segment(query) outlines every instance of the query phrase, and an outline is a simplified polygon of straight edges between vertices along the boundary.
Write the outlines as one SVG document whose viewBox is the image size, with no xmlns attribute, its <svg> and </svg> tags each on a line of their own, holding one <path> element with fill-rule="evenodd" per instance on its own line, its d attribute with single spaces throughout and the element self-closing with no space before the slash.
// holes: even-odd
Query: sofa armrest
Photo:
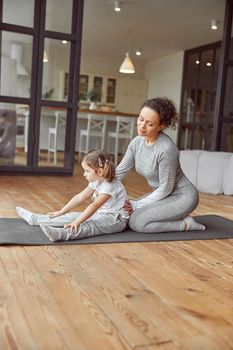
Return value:
<svg viewBox="0 0 233 350">
<path fill-rule="evenodd" d="M 228 160 L 228 164 L 224 175 L 223 184 L 223 191 L 225 195 L 233 195 L 233 155 L 232 153 Z"/>
<path fill-rule="evenodd" d="M 202 152 L 201 150 L 184 150 L 180 151 L 180 161 L 181 167 L 184 173 L 190 181 L 194 186 L 197 186 L 197 181 L 198 165 L 198 161 L 200 156 Z"/>
<path fill-rule="evenodd" d="M 180 153 L 180 161 L 182 169 L 184 173 L 187 177 L 196 187 L 199 191 L 214 194 L 220 194 L 233 195 L 233 154 L 229 152 L 214 152 L 202 150 L 181 150 Z"/>
<path fill-rule="evenodd" d="M 215 194 L 220 194 L 224 192 L 223 189 L 224 174 L 226 173 L 229 160 L 230 156 L 230 153 L 224 152 L 217 152 L 203 151 L 199 158 L 197 182 L 197 189 L 202 192 L 205 192 Z"/>
</svg>

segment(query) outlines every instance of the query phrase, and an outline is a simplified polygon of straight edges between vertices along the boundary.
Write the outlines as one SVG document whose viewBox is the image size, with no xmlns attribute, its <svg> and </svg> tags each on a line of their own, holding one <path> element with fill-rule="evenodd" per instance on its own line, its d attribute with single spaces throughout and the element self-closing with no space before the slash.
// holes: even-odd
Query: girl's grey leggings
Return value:
<svg viewBox="0 0 233 350">
<path fill-rule="evenodd" d="M 115 233 L 120 232 L 124 230 L 127 224 L 127 219 L 121 217 L 121 215 L 113 213 L 97 213 L 99 212 L 93 214 L 90 218 L 80 225 L 80 229 L 78 231 L 78 238 L 88 237 L 93 236 L 111 233 Z M 52 218 L 47 215 L 39 215 L 37 219 L 36 225 L 40 225 L 42 223 L 50 226 L 57 227 L 62 227 L 66 224 L 68 224 L 75 220 L 82 212 L 70 212 L 56 218 Z M 76 239 L 75 235 L 72 239 Z"/>
</svg>

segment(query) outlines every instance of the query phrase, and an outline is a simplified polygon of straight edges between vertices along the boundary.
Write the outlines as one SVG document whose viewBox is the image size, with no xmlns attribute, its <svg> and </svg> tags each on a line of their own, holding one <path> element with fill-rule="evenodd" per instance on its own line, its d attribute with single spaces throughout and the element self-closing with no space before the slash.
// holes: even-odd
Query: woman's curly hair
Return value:
<svg viewBox="0 0 233 350">
<path fill-rule="evenodd" d="M 164 128 L 176 129 L 176 125 L 178 121 L 178 115 L 174 102 L 166 97 L 157 97 L 155 98 L 146 100 L 143 104 L 142 107 L 147 107 L 153 110 L 158 113 L 160 119 L 160 123 L 164 125 L 166 127 Z"/>
</svg>

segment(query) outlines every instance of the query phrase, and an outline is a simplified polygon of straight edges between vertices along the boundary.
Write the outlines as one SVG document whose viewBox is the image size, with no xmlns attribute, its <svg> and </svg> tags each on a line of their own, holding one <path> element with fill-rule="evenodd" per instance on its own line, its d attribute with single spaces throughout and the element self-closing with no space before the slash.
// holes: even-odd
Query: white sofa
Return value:
<svg viewBox="0 0 233 350">
<path fill-rule="evenodd" d="M 181 150 L 180 153 L 180 160 L 181 166 L 185 174 L 188 178 L 196 187 L 200 192 L 204 192 L 214 194 L 218 194 L 233 195 L 233 153 L 223 152 L 215 152 L 199 150 Z"/>
</svg>

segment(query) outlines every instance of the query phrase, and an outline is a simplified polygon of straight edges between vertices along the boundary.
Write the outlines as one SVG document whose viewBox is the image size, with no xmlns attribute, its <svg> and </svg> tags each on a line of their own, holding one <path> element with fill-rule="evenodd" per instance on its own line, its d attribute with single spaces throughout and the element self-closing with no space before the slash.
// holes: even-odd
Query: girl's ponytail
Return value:
<svg viewBox="0 0 233 350">
<path fill-rule="evenodd" d="M 103 175 L 105 179 L 109 182 L 110 182 L 114 179 L 115 175 L 115 166 L 111 159 L 110 160 L 110 156 L 109 159 L 106 159 L 103 167 Z"/>
</svg>

